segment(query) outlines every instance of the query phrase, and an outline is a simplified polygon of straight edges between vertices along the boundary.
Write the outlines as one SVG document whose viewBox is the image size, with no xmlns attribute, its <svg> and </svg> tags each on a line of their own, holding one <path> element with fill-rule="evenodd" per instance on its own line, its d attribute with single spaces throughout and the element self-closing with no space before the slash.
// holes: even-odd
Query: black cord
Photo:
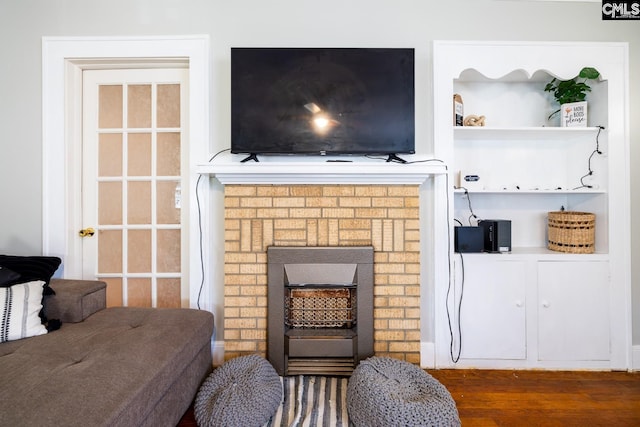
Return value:
<svg viewBox="0 0 640 427">
<path fill-rule="evenodd" d="M 203 247 L 203 240 L 202 219 L 202 215 L 199 194 L 199 185 L 203 176 L 204 175 L 200 174 L 197 180 L 196 185 L 195 192 L 197 207 L 198 218 L 199 238 L 200 261 L 201 275 L 201 281 L 198 294 L 197 301 L 196 301 L 198 309 L 201 309 L 200 304 L 200 300 L 205 281 L 205 269 Z M 218 155 L 222 153 L 230 150 L 230 148 L 224 149 L 214 154 L 208 161 L 209 162 L 213 161 Z"/>
<path fill-rule="evenodd" d="M 593 186 L 588 184 L 584 184 L 584 179 L 589 176 L 593 175 L 594 171 L 592 170 L 591 163 L 593 156 L 597 154 L 602 156 L 602 153 L 599 148 L 599 136 L 602 130 L 605 129 L 603 126 L 598 126 L 598 131 L 596 135 L 596 148 L 591 154 L 588 159 L 588 173 L 581 177 L 580 180 L 581 185 L 572 189 L 575 190 L 582 188 L 593 188 Z"/>
<path fill-rule="evenodd" d="M 470 212 L 470 216 L 468 218 L 468 222 L 471 227 L 471 220 L 473 217 L 476 221 L 476 224 L 479 220 L 479 219 L 475 214 L 472 207 L 471 202 L 471 198 L 468 190 L 464 187 L 453 187 L 456 189 L 463 189 L 465 195 L 467 199 L 468 208 Z"/>
<path fill-rule="evenodd" d="M 460 296 L 458 300 L 457 313 L 457 335 L 459 346 L 458 344 L 457 354 L 454 355 L 455 340 L 449 307 L 449 295 L 452 287 L 451 284 L 451 279 L 449 288 L 447 292 L 447 314 L 450 337 L 450 355 L 453 363 L 457 363 L 460 360 L 462 344 L 461 312 L 464 290 L 465 279 L 464 274 L 465 269 L 464 266 L 464 259 L 462 253 L 459 253 L 461 261 L 461 283 Z"/>
</svg>

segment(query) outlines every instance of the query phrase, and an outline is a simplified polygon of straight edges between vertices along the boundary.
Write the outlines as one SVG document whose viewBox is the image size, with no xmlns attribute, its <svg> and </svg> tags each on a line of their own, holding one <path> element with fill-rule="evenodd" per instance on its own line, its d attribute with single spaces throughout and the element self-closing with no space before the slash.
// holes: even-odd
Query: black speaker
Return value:
<svg viewBox="0 0 640 427">
<path fill-rule="evenodd" d="M 482 252 L 484 249 L 484 236 L 482 228 L 475 226 L 456 226 L 454 229 L 454 250 L 459 253 Z"/>
<path fill-rule="evenodd" d="M 484 243 L 484 250 L 488 252 L 511 252 L 511 220 L 482 220 L 478 222 L 478 226 L 483 229 Z"/>
</svg>

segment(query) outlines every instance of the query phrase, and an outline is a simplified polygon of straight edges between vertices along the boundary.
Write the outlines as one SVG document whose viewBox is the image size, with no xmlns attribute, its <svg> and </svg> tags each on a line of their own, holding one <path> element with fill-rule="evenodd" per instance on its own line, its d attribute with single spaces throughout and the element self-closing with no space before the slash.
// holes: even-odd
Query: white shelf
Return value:
<svg viewBox="0 0 640 427">
<path fill-rule="evenodd" d="M 379 184 L 421 184 L 435 175 L 447 174 L 447 166 L 440 161 L 430 158 L 420 158 L 413 156 L 405 156 L 408 163 L 404 164 L 360 157 L 349 160 L 342 158 L 328 158 L 317 156 L 287 156 L 287 158 L 265 156 L 261 157 L 260 162 L 249 162 L 243 163 L 239 160 L 246 156 L 225 155 L 209 163 L 197 165 L 197 173 L 214 177 L 224 184 Z"/>
<path fill-rule="evenodd" d="M 573 260 L 606 261 L 610 258 L 607 253 L 594 253 L 590 254 L 568 253 L 550 250 L 545 247 L 514 247 L 511 252 L 495 253 L 462 253 L 463 257 L 471 256 L 474 257 L 485 257 L 493 259 L 515 260 L 518 259 L 532 259 L 540 261 L 556 260 L 569 261 Z"/>
<path fill-rule="evenodd" d="M 570 138 L 592 134 L 596 135 L 599 127 L 485 127 L 460 126 L 453 127 L 455 138 L 460 140 L 471 139 L 475 140 L 498 139 L 502 140 L 509 139 L 530 139 L 538 137 L 542 139 L 555 139 Z"/>
<path fill-rule="evenodd" d="M 468 190 L 468 194 L 484 194 L 515 195 L 546 195 L 555 194 L 559 195 L 582 194 L 605 194 L 608 192 L 603 189 L 570 189 L 548 190 L 537 190 L 533 189 L 529 190 L 523 189 L 525 190 L 497 190 Z M 465 194 L 465 190 L 456 188 L 455 193 L 461 195 Z"/>
</svg>

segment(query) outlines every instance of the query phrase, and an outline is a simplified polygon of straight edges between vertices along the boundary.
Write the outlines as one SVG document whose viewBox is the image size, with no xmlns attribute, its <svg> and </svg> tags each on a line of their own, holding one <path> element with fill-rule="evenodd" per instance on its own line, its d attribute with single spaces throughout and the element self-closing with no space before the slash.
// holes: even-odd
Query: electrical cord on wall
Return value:
<svg viewBox="0 0 640 427">
<path fill-rule="evenodd" d="M 599 136 L 602 130 L 606 128 L 603 126 L 597 126 L 598 130 L 596 137 L 596 148 L 591 154 L 588 159 L 588 171 L 585 175 L 580 178 L 580 186 L 574 188 L 574 190 L 582 188 L 593 188 L 593 185 L 585 184 L 584 179 L 588 177 L 593 175 L 594 171 L 592 170 L 591 163 L 592 159 L 596 154 L 600 155 L 604 154 L 600 151 L 599 142 Z"/>
<path fill-rule="evenodd" d="M 204 175 L 200 174 L 196 182 L 195 191 L 196 200 L 198 217 L 199 241 L 200 260 L 201 274 L 201 281 L 198 294 L 197 301 L 197 308 L 201 310 L 200 304 L 200 300 L 204 285 L 205 281 L 205 269 L 203 247 L 202 216 L 199 192 L 198 193 L 200 181 Z M 213 161 L 218 155 L 222 153 L 230 150 L 230 148 L 221 150 L 213 155 L 208 161 L 209 162 Z"/>
</svg>

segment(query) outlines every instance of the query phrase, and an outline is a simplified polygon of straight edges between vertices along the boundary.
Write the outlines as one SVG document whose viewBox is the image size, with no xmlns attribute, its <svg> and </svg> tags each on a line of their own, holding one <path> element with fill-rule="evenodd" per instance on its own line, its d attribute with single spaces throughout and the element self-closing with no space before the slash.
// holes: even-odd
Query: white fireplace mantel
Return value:
<svg viewBox="0 0 640 427">
<path fill-rule="evenodd" d="M 412 156 L 403 156 L 407 163 L 386 162 L 383 158 L 375 159 L 361 157 L 297 156 L 293 158 L 289 156 L 261 156 L 259 162 L 252 161 L 243 163 L 241 161 L 245 156 L 232 155 L 228 154 L 205 164 L 198 165 L 197 173 L 214 177 L 224 185 L 229 184 L 415 184 L 420 185 L 432 176 L 447 173 L 447 166 L 437 159 Z"/>
</svg>

